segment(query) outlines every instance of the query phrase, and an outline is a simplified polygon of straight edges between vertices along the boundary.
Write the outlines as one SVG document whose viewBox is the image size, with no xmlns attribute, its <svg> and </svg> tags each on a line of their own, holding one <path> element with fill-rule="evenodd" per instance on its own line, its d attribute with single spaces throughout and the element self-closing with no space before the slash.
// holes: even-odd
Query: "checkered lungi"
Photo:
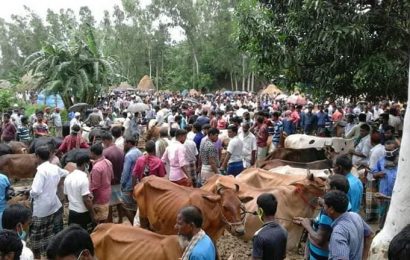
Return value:
<svg viewBox="0 0 410 260">
<path fill-rule="evenodd" d="M 377 200 L 375 199 L 375 195 L 378 191 L 378 181 L 376 180 L 368 180 L 366 184 L 366 206 L 365 210 L 366 216 L 366 220 L 376 220 L 378 219 L 379 207 Z"/>
<path fill-rule="evenodd" d="M 390 204 L 390 200 L 381 200 L 379 204 L 379 227 L 381 230 L 384 226 L 385 221 L 386 219 L 387 213 L 389 209 Z"/>
<path fill-rule="evenodd" d="M 49 242 L 54 235 L 54 226 L 56 222 L 56 215 L 58 219 L 58 211 L 46 217 L 39 217 L 33 216 L 32 221 L 30 228 L 29 243 L 28 247 L 32 249 L 34 255 L 38 255 L 45 256 L 47 247 Z"/>
<path fill-rule="evenodd" d="M 268 147 L 257 147 L 257 160 L 261 160 L 265 159 L 266 155 L 267 157 Z"/>
<path fill-rule="evenodd" d="M 194 161 L 195 162 L 190 162 L 186 165 L 185 166 L 192 179 L 192 183 L 194 187 L 197 187 L 197 181 L 198 177 L 197 179 L 196 166 L 196 162 Z"/>
<path fill-rule="evenodd" d="M 121 185 L 119 184 L 115 185 L 112 185 L 111 188 L 111 198 L 109 204 L 109 206 L 114 206 L 120 204 L 121 204 Z"/>
<path fill-rule="evenodd" d="M 133 192 L 131 191 L 123 191 L 121 197 L 122 205 L 124 209 L 131 211 L 137 211 L 137 206 L 136 202 L 133 197 Z"/>
</svg>

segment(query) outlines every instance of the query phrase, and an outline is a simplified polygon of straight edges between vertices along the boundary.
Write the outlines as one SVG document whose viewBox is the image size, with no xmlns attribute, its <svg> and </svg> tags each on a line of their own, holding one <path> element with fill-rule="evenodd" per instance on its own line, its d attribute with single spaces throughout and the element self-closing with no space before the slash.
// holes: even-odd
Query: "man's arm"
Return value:
<svg viewBox="0 0 410 260">
<path fill-rule="evenodd" d="M 253 239 L 252 259 L 253 260 L 259 260 L 263 259 L 263 241 L 257 236 L 256 235 Z"/>
<path fill-rule="evenodd" d="M 364 221 L 363 220 L 364 230 L 364 244 L 362 256 L 362 259 L 365 260 L 368 258 L 368 253 L 370 249 L 371 244 L 373 239 L 373 235 L 374 235 L 373 231 L 372 231 L 370 226 Z"/>
<path fill-rule="evenodd" d="M 34 199 L 36 199 L 43 191 L 44 181 L 44 177 L 41 171 L 39 172 L 37 172 L 33 181 L 33 183 L 30 192 L 30 196 Z"/>
<path fill-rule="evenodd" d="M 125 156 L 123 170 L 121 176 L 120 182 L 122 190 L 123 189 L 125 189 L 125 187 L 130 177 L 132 169 L 131 168 L 132 162 L 130 158 L 130 157 Z"/>
</svg>

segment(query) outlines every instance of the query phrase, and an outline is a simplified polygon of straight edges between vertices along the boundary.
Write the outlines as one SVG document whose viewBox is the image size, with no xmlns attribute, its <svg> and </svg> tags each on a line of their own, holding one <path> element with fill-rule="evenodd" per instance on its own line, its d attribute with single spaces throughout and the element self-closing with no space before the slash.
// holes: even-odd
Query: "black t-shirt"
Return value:
<svg viewBox="0 0 410 260">
<path fill-rule="evenodd" d="M 283 227 L 278 224 L 274 222 L 268 222 L 263 225 L 261 229 L 256 232 L 253 238 L 253 249 L 252 256 L 256 258 L 260 258 L 264 260 L 281 260 L 285 258 L 286 254 L 287 232 Z"/>
</svg>

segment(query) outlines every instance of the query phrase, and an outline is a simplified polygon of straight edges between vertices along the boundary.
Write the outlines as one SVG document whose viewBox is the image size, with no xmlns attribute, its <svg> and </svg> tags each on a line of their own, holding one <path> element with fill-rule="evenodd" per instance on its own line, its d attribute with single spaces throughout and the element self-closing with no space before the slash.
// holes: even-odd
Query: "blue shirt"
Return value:
<svg viewBox="0 0 410 260">
<path fill-rule="evenodd" d="M 190 257 L 189 255 L 189 260 L 215 260 L 216 254 L 215 246 L 214 245 L 212 241 L 209 237 L 210 236 L 206 235 L 200 240 L 199 240 L 191 252 Z"/>
<path fill-rule="evenodd" d="M 283 125 L 282 121 L 278 120 L 279 121 L 273 121 L 273 130 L 272 143 L 277 144 L 275 145 L 279 144 L 280 140 L 280 137 L 283 130 Z"/>
<path fill-rule="evenodd" d="M 121 190 L 124 191 L 131 191 L 133 190 L 132 183 L 132 172 L 134 168 L 137 159 L 142 155 L 141 151 L 138 148 L 134 147 L 129 150 L 125 156 L 124 161 L 123 171 L 122 171 L 120 183 L 121 183 Z"/>
<path fill-rule="evenodd" d="M 283 131 L 288 135 L 294 134 L 295 132 L 295 127 L 292 121 L 285 118 L 285 119 L 282 120 L 283 124 Z"/>
<path fill-rule="evenodd" d="M 197 149 L 197 151 L 200 151 L 200 147 L 201 141 L 204 136 L 202 132 L 202 131 L 198 132 L 197 132 L 193 140 L 195 142 Z"/>
<path fill-rule="evenodd" d="M 363 193 L 363 186 L 361 181 L 350 173 L 346 175 L 350 187 L 347 195 L 352 206 L 352 212 L 357 212 L 357 214 L 360 210 L 361 201 Z"/>
<path fill-rule="evenodd" d="M 372 172 L 373 174 L 379 172 L 384 172 L 385 176 L 382 178 L 380 178 L 379 188 L 379 192 L 387 196 L 391 196 L 395 182 L 398 168 L 397 167 L 386 168 L 385 165 L 386 161 L 385 158 L 382 158 L 377 162 L 376 167 Z"/>
<path fill-rule="evenodd" d="M 370 236 L 372 232 L 371 228 L 364 222 L 360 215 L 356 213 L 352 212 L 346 212 L 339 216 L 332 224 L 333 231 L 332 232 L 329 244 L 329 259 L 338 259 L 361 260 L 363 251 L 364 243 L 364 238 Z"/>
<path fill-rule="evenodd" d="M 317 125 L 323 127 L 327 124 L 326 123 L 330 121 L 329 118 L 328 114 L 320 111 L 316 113 L 317 119 Z"/>
<path fill-rule="evenodd" d="M 3 174 L 0 173 L 0 213 L 2 213 L 6 207 L 7 205 L 7 192 L 10 186 L 11 185 L 7 176 Z"/>
</svg>

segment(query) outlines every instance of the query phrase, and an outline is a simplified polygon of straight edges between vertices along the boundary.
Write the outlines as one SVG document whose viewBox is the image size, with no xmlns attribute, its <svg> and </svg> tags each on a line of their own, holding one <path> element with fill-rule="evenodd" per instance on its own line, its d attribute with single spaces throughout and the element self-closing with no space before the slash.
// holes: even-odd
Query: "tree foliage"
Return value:
<svg viewBox="0 0 410 260">
<path fill-rule="evenodd" d="M 242 50 L 249 52 L 256 59 L 259 72 L 266 76 L 277 80 L 290 88 L 297 83 L 307 91 L 322 97 L 333 95 L 351 97 L 366 96 L 370 99 L 388 95 L 392 98 L 406 99 L 406 72 L 409 61 L 410 41 L 410 3 L 406 1 L 359 1 L 355 0 L 343 1 L 307 0 L 301 1 L 267 1 L 243 0 L 236 11 L 238 22 L 238 38 Z"/>
</svg>

